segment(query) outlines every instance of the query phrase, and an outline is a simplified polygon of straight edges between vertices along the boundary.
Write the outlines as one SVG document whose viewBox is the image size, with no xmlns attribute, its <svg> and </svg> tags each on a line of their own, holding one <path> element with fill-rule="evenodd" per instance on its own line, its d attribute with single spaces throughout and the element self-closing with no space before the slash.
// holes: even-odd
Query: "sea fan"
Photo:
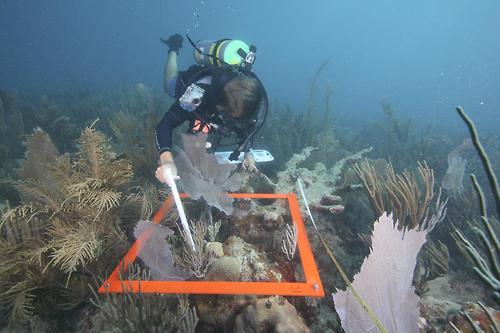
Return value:
<svg viewBox="0 0 500 333">
<path fill-rule="evenodd" d="M 418 307 L 419 297 L 415 294 L 412 285 L 412 278 L 418 252 L 426 240 L 427 230 L 418 231 L 414 230 L 406 231 L 403 239 L 403 232 L 393 227 L 394 224 L 392 214 L 388 216 L 384 213 L 375 224 L 373 235 L 372 252 L 364 261 L 359 273 L 354 276 L 353 287 L 366 302 L 389 332 L 418 332 L 417 320 L 419 316 Z M 333 295 L 336 309 L 342 321 L 342 326 L 346 332 L 376 332 L 377 329 L 365 311 L 350 292 L 346 291 L 339 291 Z"/>
<path fill-rule="evenodd" d="M 206 153 L 206 142 L 207 136 L 203 134 L 193 135 L 188 135 L 184 134 L 182 137 L 183 148 L 177 150 L 176 164 L 183 188 L 193 200 L 203 198 L 209 205 L 217 208 L 228 215 L 232 214 L 233 208 L 233 199 L 226 193 L 229 191 L 234 191 L 239 189 L 241 185 L 241 178 L 236 174 L 232 174 L 236 168 L 235 164 L 219 164 L 214 156 Z"/>
<path fill-rule="evenodd" d="M 36 201 L 40 204 L 46 205 L 54 209 L 60 206 L 60 202 L 65 195 L 60 187 L 60 180 L 53 172 L 58 165 L 59 152 L 48 135 L 41 128 L 36 128 L 33 133 L 24 144 L 27 149 L 24 160 L 22 162 L 21 166 L 17 172 L 21 181 L 16 182 L 16 187 L 20 194 L 24 202 Z"/>
<path fill-rule="evenodd" d="M 33 133 L 24 144 L 27 150 L 23 161 L 21 167 L 18 171 L 19 177 L 22 179 L 34 179 L 40 181 L 45 181 L 47 176 L 50 176 L 51 172 L 50 166 L 54 163 L 59 155 L 59 153 L 49 136 L 49 135 L 39 128 L 35 128 Z"/>
<path fill-rule="evenodd" d="M 139 257 L 150 269 L 151 277 L 155 280 L 185 280 L 189 275 L 180 269 L 174 266 L 173 261 L 173 257 L 167 242 L 166 238 L 174 233 L 172 230 L 165 226 L 154 224 L 148 221 L 143 220 L 138 222 L 134 230 L 134 235 L 137 240 L 143 232 L 150 228 L 153 229 L 150 237 L 147 241 L 143 241 L 140 246 Z"/>
</svg>

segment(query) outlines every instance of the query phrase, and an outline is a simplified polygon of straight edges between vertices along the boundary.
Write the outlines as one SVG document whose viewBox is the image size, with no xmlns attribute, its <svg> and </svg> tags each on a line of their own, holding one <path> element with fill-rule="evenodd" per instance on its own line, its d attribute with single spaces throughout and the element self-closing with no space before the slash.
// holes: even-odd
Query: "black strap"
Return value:
<svg viewBox="0 0 500 333">
<path fill-rule="evenodd" d="M 221 46 L 223 42 L 229 40 L 229 39 L 225 38 L 227 39 L 221 39 L 215 42 L 213 55 L 208 55 L 211 56 L 212 56 L 214 61 L 214 65 L 219 66 L 226 64 L 223 60 L 218 57 L 217 55 Z"/>
</svg>

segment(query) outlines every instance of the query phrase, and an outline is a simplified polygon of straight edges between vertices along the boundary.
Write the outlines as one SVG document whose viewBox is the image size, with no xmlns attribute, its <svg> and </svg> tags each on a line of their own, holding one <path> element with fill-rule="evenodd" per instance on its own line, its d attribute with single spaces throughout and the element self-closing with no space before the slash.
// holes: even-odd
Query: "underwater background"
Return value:
<svg viewBox="0 0 500 333">
<path fill-rule="evenodd" d="M 324 246 L 330 247 L 356 289 L 374 290 L 368 279 L 355 278 L 370 253 L 375 257 L 377 238 L 394 244 L 392 260 L 411 270 L 410 282 L 386 273 L 386 283 L 406 290 L 393 297 L 412 300 L 399 306 L 400 332 L 497 332 L 500 321 L 499 217 L 500 203 L 494 174 L 500 169 L 500 3 L 496 1 L 423 1 L 411 3 L 389 0 L 374 2 L 348 1 L 160 1 L 4 1 L 0 1 L 0 262 L 0 326 L 2 331 L 69 331 L 300 332 L 362 332 L 365 328 L 347 325 L 345 305 L 333 295 L 348 288 Z M 213 181 L 222 169 L 205 167 L 197 184 L 210 184 L 209 190 L 300 194 L 296 181 L 301 178 L 318 231 L 311 224 L 303 198 L 300 206 L 325 292 L 325 298 L 265 296 L 163 296 L 131 293 L 98 295 L 96 291 L 134 241 L 141 221 L 149 221 L 165 199 L 169 190 L 154 178 L 157 159 L 153 130 L 173 100 L 162 92 L 162 78 L 167 49 L 160 39 L 175 33 L 188 34 L 194 40 L 236 38 L 258 46 L 254 71 L 264 83 L 271 104 L 266 124 L 258 134 L 253 148 L 270 150 L 276 160 L 250 169 L 223 170 L 238 177 L 238 190 Z M 226 211 L 218 202 L 211 202 L 202 185 L 181 184 L 183 191 L 197 192 L 204 200 L 185 203 L 199 237 L 200 265 L 194 269 L 173 213 L 162 220 L 164 238 L 170 262 L 193 273 L 187 279 L 262 281 L 300 281 L 303 277 L 300 259 L 282 252 L 281 244 L 293 237 L 292 218 L 283 203 L 252 200 L 234 203 L 235 213 Z M 427 242 L 408 254 L 376 231 L 384 216 L 408 245 L 411 232 L 424 231 Z M 180 71 L 193 63 L 192 49 L 185 37 L 179 57 Z M 152 267 L 143 259 L 129 276 L 152 279 Z M 383 323 L 391 309 L 369 304 Z M 474 122 L 479 140 L 471 140 L 466 115 Z M 373 264 L 377 267 L 392 267 L 389 261 Z M 182 151 L 200 155 L 185 145 Z M 476 174 L 476 184 L 468 175 Z"/>
</svg>

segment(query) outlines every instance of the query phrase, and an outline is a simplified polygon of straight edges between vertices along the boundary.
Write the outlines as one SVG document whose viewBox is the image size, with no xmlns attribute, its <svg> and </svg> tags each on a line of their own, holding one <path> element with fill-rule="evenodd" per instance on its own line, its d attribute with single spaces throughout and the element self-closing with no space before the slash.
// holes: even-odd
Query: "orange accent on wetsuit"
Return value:
<svg viewBox="0 0 500 333">
<path fill-rule="evenodd" d="M 212 127 L 208 124 L 203 124 L 200 120 L 196 119 L 195 118 L 194 124 L 192 128 L 193 131 L 201 132 L 207 134 L 208 134 L 211 128 Z"/>
</svg>

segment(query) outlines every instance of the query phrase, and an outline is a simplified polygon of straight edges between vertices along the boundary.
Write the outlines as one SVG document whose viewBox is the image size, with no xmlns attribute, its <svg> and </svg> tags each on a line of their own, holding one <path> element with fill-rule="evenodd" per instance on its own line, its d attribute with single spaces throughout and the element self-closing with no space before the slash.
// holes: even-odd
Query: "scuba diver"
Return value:
<svg viewBox="0 0 500 333">
<path fill-rule="evenodd" d="M 268 105 L 266 91 L 258 78 L 251 70 L 255 57 L 256 47 L 248 45 L 240 40 L 224 39 L 216 41 L 202 41 L 195 44 L 186 34 L 186 37 L 194 48 L 194 58 L 197 63 L 185 71 L 177 72 L 177 57 L 183 43 L 183 37 L 177 33 L 166 39 L 160 40 L 168 46 L 168 54 L 164 72 L 164 91 L 176 100 L 163 117 L 155 129 L 155 135 L 159 156 L 159 166 L 156 170 L 155 176 L 158 180 L 171 186 L 166 176 L 169 171 L 174 179 L 178 179 L 176 166 L 172 153 L 172 131 L 186 121 L 190 122 L 189 133 L 214 133 L 218 139 L 207 144 L 207 148 L 215 150 L 223 138 L 235 140 L 236 149 L 231 153 L 228 159 L 232 161 L 239 159 L 241 154 L 249 151 L 254 135 L 262 126 L 266 118 Z"/>
</svg>

